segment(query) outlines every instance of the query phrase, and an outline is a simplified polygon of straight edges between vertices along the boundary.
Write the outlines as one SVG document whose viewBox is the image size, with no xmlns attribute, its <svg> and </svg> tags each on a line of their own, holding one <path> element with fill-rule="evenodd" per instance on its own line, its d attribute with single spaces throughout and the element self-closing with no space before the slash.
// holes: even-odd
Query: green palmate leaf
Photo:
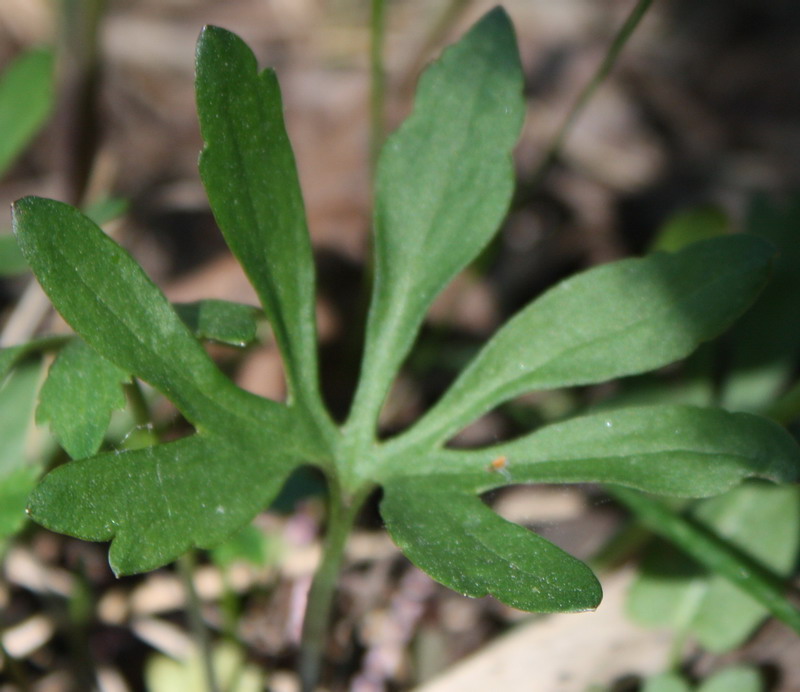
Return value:
<svg viewBox="0 0 800 692">
<path fill-rule="evenodd" d="M 61 350 L 50 368 L 47 379 L 41 389 L 36 416 L 38 424 L 50 422 L 53 432 L 63 447 L 72 458 L 88 457 L 97 452 L 101 445 L 110 421 L 112 411 L 125 407 L 125 399 L 121 385 L 130 380 L 130 375 L 105 359 L 81 340 L 75 339 Z"/>
<path fill-rule="evenodd" d="M 800 634 L 800 611 L 784 597 L 785 586 L 781 577 L 765 567 L 763 563 L 754 560 L 735 545 L 709 530 L 707 526 L 683 517 L 670 510 L 660 502 L 638 492 L 618 487 L 611 489 L 614 496 L 634 512 L 640 522 L 655 533 L 669 540 L 711 572 L 724 578 L 765 607 L 770 613 Z"/>
<path fill-rule="evenodd" d="M 314 272 L 303 204 L 293 154 L 284 126 L 280 90 L 272 69 L 259 73 L 253 53 L 238 36 L 219 28 L 206 26 L 199 40 L 197 52 L 197 104 L 202 135 L 206 143 L 200 162 L 200 171 L 214 214 L 230 248 L 241 264 L 257 291 L 283 355 L 290 393 L 317 412 L 322 410 L 318 392 L 314 302 Z"/>
<path fill-rule="evenodd" d="M 513 29 L 507 16 L 499 7 L 487 15 L 459 43 L 445 51 L 441 59 L 427 70 L 420 81 L 413 113 L 386 143 L 379 161 L 376 182 L 375 237 L 375 284 L 368 322 L 364 362 L 353 417 L 369 436 L 387 388 L 414 340 L 427 308 L 448 281 L 478 254 L 496 231 L 505 214 L 513 189 L 514 174 L 510 153 L 518 137 L 523 117 L 522 76 Z"/>
<path fill-rule="evenodd" d="M 192 546 L 211 548 L 240 528 L 273 499 L 296 463 L 296 457 L 277 450 L 288 443 L 277 434 L 258 436 L 243 430 L 229 432 L 230 438 L 197 435 L 174 442 L 139 450 L 104 454 L 64 465 L 49 473 L 29 498 L 29 511 L 33 519 L 50 529 L 94 541 L 113 540 L 109 557 L 112 568 L 119 575 L 149 570 L 171 561 Z M 282 433 L 287 439 L 299 433 L 289 427 Z M 272 445 L 271 453 L 265 460 L 264 445 Z"/>
<path fill-rule="evenodd" d="M 784 206 L 773 205 L 759 197 L 753 202 L 748 221 L 748 231 L 772 242 L 779 249 L 771 280 L 756 303 L 731 330 L 728 357 L 731 370 L 722 387 L 721 402 L 726 408 L 764 412 L 787 385 L 800 350 L 800 271 L 800 196 Z"/>
<path fill-rule="evenodd" d="M 463 594 L 478 597 L 489 594 L 514 607 L 535 612 L 576 611 L 592 609 L 600 602 L 602 591 L 594 575 L 586 565 L 532 532 L 501 518 L 473 495 L 454 491 L 449 479 L 426 476 L 405 478 L 385 485 L 381 514 L 393 539 L 409 559 L 438 581 Z"/>
<path fill-rule="evenodd" d="M 41 49 L 31 51 L 18 58 L 6 71 L 0 79 L 0 156 L 0 173 L 4 172 L 19 153 L 23 150 L 45 122 L 52 108 L 54 100 L 53 77 L 53 56 L 52 51 Z"/>
<path fill-rule="evenodd" d="M 250 306 L 222 300 L 203 300 L 198 302 L 173 305 L 178 315 L 187 325 L 197 338 L 214 341 L 234 346 L 245 346 L 254 342 L 257 337 L 259 310 Z"/>
<path fill-rule="evenodd" d="M 294 464 L 321 459 L 325 443 L 305 418 L 295 415 L 286 407 L 239 390 L 216 367 L 163 296 L 132 258 L 84 216 L 64 203 L 28 197 L 16 203 L 14 210 L 15 231 L 24 254 L 55 306 L 90 346 L 123 370 L 151 383 L 171 400 L 198 429 L 198 435 L 178 443 L 72 462 L 49 475 L 31 496 L 31 513 L 39 523 L 63 532 L 93 540 L 113 539 L 111 563 L 119 573 L 142 571 L 172 560 L 190 545 L 210 546 L 242 525 L 273 499 Z"/>
<path fill-rule="evenodd" d="M 763 606 L 722 577 L 710 574 L 695 562 L 680 552 L 660 547 L 648 553 L 641 574 L 630 593 L 629 608 L 631 614 L 643 623 L 656 626 L 669 626 L 694 634 L 705 648 L 714 652 L 723 652 L 741 645 L 768 613 Z M 796 561 L 800 539 L 800 489 L 793 486 L 750 485 L 737 487 L 725 495 L 702 502 L 691 512 L 694 518 L 779 575 L 787 576 Z"/>
<path fill-rule="evenodd" d="M 426 417 L 415 426 L 411 437 L 443 441 L 492 407 L 526 391 L 595 383 L 660 367 L 688 355 L 701 342 L 719 334 L 753 301 L 767 279 L 773 248 L 761 239 L 740 235 L 700 242 L 674 254 L 655 254 L 642 259 L 624 260 L 592 269 L 558 284 L 509 321 L 491 340 Z"/>
<path fill-rule="evenodd" d="M 122 369 L 148 382 L 170 399 L 193 424 L 212 428 L 225 426 L 226 414 L 253 408 L 267 415 L 281 408 L 278 404 L 247 395 L 232 384 L 219 370 L 177 315 L 170 304 L 130 255 L 101 231 L 92 221 L 70 206 L 51 200 L 25 197 L 14 204 L 14 230 L 23 253 L 52 302 L 70 324 L 95 350 Z"/>
</svg>

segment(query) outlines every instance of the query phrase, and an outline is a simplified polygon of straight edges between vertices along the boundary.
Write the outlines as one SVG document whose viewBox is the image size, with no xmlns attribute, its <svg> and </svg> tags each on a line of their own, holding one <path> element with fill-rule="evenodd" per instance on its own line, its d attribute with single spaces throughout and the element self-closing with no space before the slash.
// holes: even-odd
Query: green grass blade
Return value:
<svg viewBox="0 0 800 692">
<path fill-rule="evenodd" d="M 690 633 L 705 650 L 718 654 L 733 650 L 743 644 L 768 614 L 762 605 L 722 576 L 710 573 L 678 549 L 657 540 L 646 553 L 637 578 L 629 593 L 627 612 L 638 621 L 649 626 L 674 628 L 681 634 Z M 729 492 L 693 505 L 689 514 L 692 520 L 723 538 L 745 554 L 783 578 L 789 577 L 796 562 L 800 540 L 800 487 L 788 484 L 748 483 L 733 489 Z"/>
<path fill-rule="evenodd" d="M 640 522 L 655 533 L 670 541 L 712 572 L 722 576 L 759 602 L 775 617 L 800 634 L 800 612 L 785 596 L 786 586 L 783 579 L 747 557 L 729 543 L 700 526 L 676 514 L 656 500 L 637 492 L 622 488 L 609 488 L 613 495 L 636 515 Z"/>
</svg>

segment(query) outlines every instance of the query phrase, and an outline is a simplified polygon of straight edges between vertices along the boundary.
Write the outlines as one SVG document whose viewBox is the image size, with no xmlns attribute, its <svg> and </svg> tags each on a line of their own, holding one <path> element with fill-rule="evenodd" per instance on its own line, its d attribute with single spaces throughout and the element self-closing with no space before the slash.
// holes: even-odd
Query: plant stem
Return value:
<svg viewBox="0 0 800 692">
<path fill-rule="evenodd" d="M 341 492 L 336 483 L 330 483 L 328 525 L 323 547 L 322 561 L 314 577 L 309 593 L 303 627 L 299 666 L 299 672 L 302 692 L 313 692 L 320 678 L 334 594 L 344 554 L 345 545 L 357 515 L 366 498 L 367 492 L 359 493 L 348 501 L 343 501 Z"/>
<path fill-rule="evenodd" d="M 385 77 L 384 52 L 386 13 L 386 0 L 371 0 L 371 39 L 370 58 L 371 80 L 370 107 L 370 164 L 374 180 L 374 173 L 385 134 L 384 112 L 385 108 Z"/>
<path fill-rule="evenodd" d="M 189 618 L 191 631 L 197 648 L 197 652 L 200 657 L 206 684 L 207 692 L 221 692 L 216 679 L 213 663 L 213 651 L 208 633 L 202 615 L 201 603 L 195 587 L 193 575 L 195 566 L 195 551 L 189 551 L 178 559 L 177 564 L 187 597 L 187 611 Z"/>
<path fill-rule="evenodd" d="M 97 98 L 100 68 L 98 39 L 101 20 L 106 9 L 106 0 L 62 0 L 62 8 L 58 73 L 60 88 L 57 116 L 59 123 L 59 139 L 56 151 L 60 161 L 64 201 L 79 207 L 85 202 L 84 198 L 97 147 Z"/>
<path fill-rule="evenodd" d="M 542 181 L 549 169 L 556 159 L 571 129 L 600 85 L 612 70 L 623 48 L 628 41 L 641 20 L 654 0 L 639 0 L 636 4 L 617 33 L 607 51 L 603 60 L 590 80 L 582 90 L 552 141 L 541 161 L 525 187 L 529 190 L 535 189 Z"/>
<path fill-rule="evenodd" d="M 704 527 L 696 524 L 675 513 L 660 502 L 638 492 L 624 488 L 608 486 L 608 490 L 614 497 L 629 508 L 647 528 L 670 541 L 713 573 L 721 575 L 761 604 L 775 617 L 800 634 L 800 611 L 783 595 L 788 586 L 781 577 L 739 551 L 726 541 Z"/>
</svg>

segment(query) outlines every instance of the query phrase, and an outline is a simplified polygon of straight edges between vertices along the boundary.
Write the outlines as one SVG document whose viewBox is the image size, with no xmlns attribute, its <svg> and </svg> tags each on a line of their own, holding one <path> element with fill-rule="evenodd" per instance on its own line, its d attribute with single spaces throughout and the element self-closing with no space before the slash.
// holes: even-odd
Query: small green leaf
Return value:
<svg viewBox="0 0 800 692">
<path fill-rule="evenodd" d="M 541 537 L 500 517 L 468 491 L 461 492 L 451 478 L 411 477 L 385 483 L 380 510 L 390 535 L 410 560 L 438 581 L 465 595 L 479 597 L 489 594 L 514 607 L 535 612 L 579 611 L 596 608 L 602 596 L 600 585 L 588 567 Z"/>
<path fill-rule="evenodd" d="M 441 482 L 452 474 L 463 482 L 468 478 L 477 492 L 513 483 L 544 483 L 599 482 L 619 484 L 655 493 L 679 496 L 700 497 L 723 492 L 747 477 L 760 477 L 779 482 L 796 481 L 800 475 L 800 450 L 787 432 L 771 420 L 745 413 L 731 414 L 720 409 L 667 405 L 618 410 L 576 418 L 548 426 L 515 441 L 478 450 L 441 449 L 429 452 L 418 449 L 409 451 L 388 443 L 378 476 L 380 480 L 409 475 L 436 477 Z M 491 468 L 491 461 L 501 457 L 505 459 L 504 476 Z"/>
<path fill-rule="evenodd" d="M 282 406 L 243 392 L 224 376 L 178 317 L 168 301 L 128 253 L 102 232 L 91 220 L 69 205 L 51 200 L 29 197 L 17 201 L 14 206 L 14 229 L 21 249 L 45 291 L 64 318 L 95 350 L 122 369 L 148 382 L 170 399 L 192 423 L 225 428 L 226 413 L 250 416 L 250 409 L 277 413 Z"/>
<path fill-rule="evenodd" d="M 103 454 L 91 458 L 71 462 L 50 472 L 33 492 L 29 500 L 29 512 L 34 520 L 52 530 L 93 541 L 113 541 L 108 559 L 116 574 L 130 574 L 149 570 L 170 562 L 191 547 L 212 548 L 247 523 L 274 498 L 297 461 L 296 457 L 284 451 L 297 431 L 287 427 L 284 433 L 286 440 L 275 434 L 262 437 L 243 431 L 228 431 L 229 439 L 197 435 L 174 442 L 138 450 Z M 265 443 L 271 446 L 265 457 Z"/>
<path fill-rule="evenodd" d="M 314 271 L 302 197 L 293 154 L 284 126 L 280 90 L 273 70 L 258 73 L 256 60 L 250 48 L 237 36 L 223 29 L 209 26 L 204 29 L 198 41 L 196 79 L 197 105 L 202 136 L 206 144 L 200 160 L 200 172 L 216 219 L 229 246 L 255 287 L 273 330 L 284 359 L 290 393 L 314 408 L 321 408 L 318 391 L 314 299 Z"/>
<path fill-rule="evenodd" d="M 641 692 L 691 692 L 691 687 L 678 673 L 665 673 L 648 678 L 644 685 Z"/>
<path fill-rule="evenodd" d="M 760 692 L 764 689 L 761 676 L 756 667 L 743 665 L 737 665 L 720 670 L 706 680 L 697 688 L 697 692 Z"/>
<path fill-rule="evenodd" d="M 375 239 L 375 277 L 360 384 L 353 415 L 370 436 L 379 409 L 398 368 L 411 347 L 427 309 L 443 287 L 481 251 L 496 232 L 508 208 L 514 184 L 514 169 L 510 154 L 519 134 L 524 114 L 523 79 L 513 28 L 506 13 L 499 7 L 485 16 L 465 37 L 445 51 L 420 79 L 413 113 L 387 141 L 380 157 L 376 178 Z"/>
<path fill-rule="evenodd" d="M 254 342 L 257 336 L 258 318 L 260 310 L 250 306 L 222 300 L 210 299 L 191 303 L 173 305 L 178 315 L 182 319 L 197 338 L 219 342 L 234 346 L 245 346 Z"/>
<path fill-rule="evenodd" d="M 280 537 L 269 534 L 249 523 L 228 540 L 214 548 L 211 552 L 211 558 L 216 565 L 223 568 L 227 568 L 237 562 L 244 562 L 261 567 L 277 562 L 280 552 Z"/>
<path fill-rule="evenodd" d="M 4 173 L 16 156 L 25 148 L 42 126 L 50 114 L 54 101 L 53 76 L 53 66 L 54 60 L 52 52 L 44 48 L 27 52 L 18 58 L 9 66 L 0 79 L 0 161 L 0 174 Z"/>
<path fill-rule="evenodd" d="M 693 243 L 721 236 L 729 232 L 730 226 L 730 221 L 724 211 L 715 206 L 704 206 L 689 209 L 675 214 L 660 228 L 650 249 L 656 251 L 676 252 Z"/>
<path fill-rule="evenodd" d="M 84 213 L 97 224 L 101 226 L 122 216 L 128 211 L 129 204 L 127 199 L 115 197 L 103 197 L 92 203 L 86 208 Z"/>
<path fill-rule="evenodd" d="M 73 459 L 91 456 L 100 448 L 110 421 L 112 411 L 125 407 L 125 399 L 121 385 L 130 380 L 130 375 L 99 355 L 81 340 L 75 339 L 61 350 L 50 368 L 47 379 L 41 389 L 40 400 L 36 415 L 38 424 L 50 422 L 54 433 L 63 447 Z"/>
<path fill-rule="evenodd" d="M 655 254 L 642 259 L 624 260 L 598 267 L 561 282 L 511 319 L 482 350 L 432 410 L 415 426 L 411 436 L 441 441 L 498 404 L 526 391 L 596 383 L 657 368 L 686 356 L 701 342 L 715 337 L 748 307 L 767 280 L 773 249 L 769 243 L 751 236 L 737 235 L 701 242 L 674 254 Z"/>
<path fill-rule="evenodd" d="M 768 613 L 764 607 L 721 576 L 710 574 L 688 557 L 674 550 L 666 551 L 661 547 L 648 553 L 641 575 L 632 589 L 629 602 L 630 613 L 641 622 L 655 626 L 669 626 L 694 634 L 705 648 L 713 652 L 722 653 L 741 645 Z M 748 484 L 699 504 L 692 512 L 692 517 L 777 574 L 787 576 L 795 562 L 800 544 L 800 491 L 797 487 Z"/>
</svg>

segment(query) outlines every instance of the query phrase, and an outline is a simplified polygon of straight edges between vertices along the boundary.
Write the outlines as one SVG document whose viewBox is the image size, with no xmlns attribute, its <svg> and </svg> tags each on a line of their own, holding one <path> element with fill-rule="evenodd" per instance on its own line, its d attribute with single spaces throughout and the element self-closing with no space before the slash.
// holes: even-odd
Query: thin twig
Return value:
<svg viewBox="0 0 800 692">
<path fill-rule="evenodd" d="M 213 650 L 211 642 L 202 614 L 202 606 L 194 582 L 195 554 L 190 550 L 178 559 L 177 564 L 187 597 L 187 610 L 190 626 L 197 651 L 200 657 L 206 684 L 207 692 L 221 692 L 217 681 L 213 661 Z"/>
<path fill-rule="evenodd" d="M 654 0 L 639 0 L 617 33 L 607 51 L 605 57 L 592 77 L 582 90 L 553 139 L 526 186 L 528 191 L 537 188 L 550 168 L 557 158 L 570 131 L 597 89 L 614 67 L 621 52 Z"/>
</svg>

